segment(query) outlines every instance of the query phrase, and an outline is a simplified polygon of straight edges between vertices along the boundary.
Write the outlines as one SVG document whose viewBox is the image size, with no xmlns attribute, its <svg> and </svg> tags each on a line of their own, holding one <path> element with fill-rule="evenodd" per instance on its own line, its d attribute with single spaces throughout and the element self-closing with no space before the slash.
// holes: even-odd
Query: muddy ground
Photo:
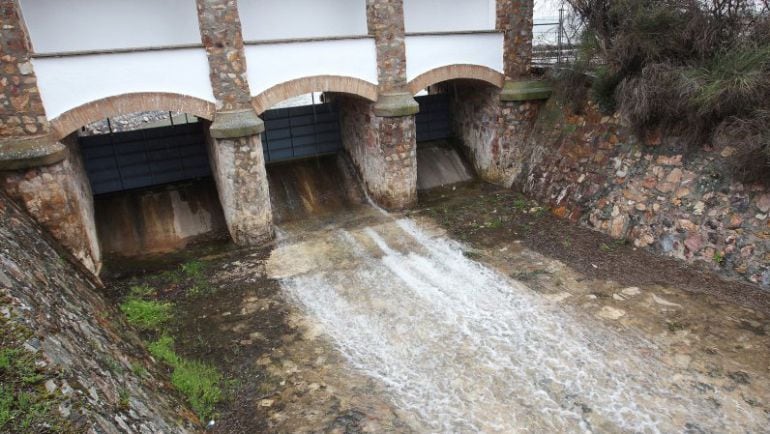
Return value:
<svg viewBox="0 0 770 434">
<path fill-rule="evenodd" d="M 523 283 L 543 297 L 629 333 L 638 333 L 667 349 L 659 356 L 682 371 L 690 388 L 733 396 L 770 416 L 770 341 L 767 316 L 770 312 L 770 295 L 748 284 L 726 281 L 701 268 L 658 256 L 549 215 L 547 210 L 515 193 L 484 184 L 475 184 L 435 191 L 421 197 L 421 206 L 407 215 L 466 244 L 466 256 L 489 265 Z M 213 432 L 230 433 L 276 432 L 405 432 L 419 430 L 409 417 L 391 404 L 380 385 L 349 368 L 334 346 L 288 302 L 277 281 L 268 277 L 264 267 L 272 249 L 240 250 L 226 245 L 194 249 L 161 260 L 113 263 L 108 292 L 117 301 L 134 285 L 147 285 L 157 289 L 157 298 L 175 302 L 175 317 L 165 330 L 175 338 L 177 352 L 187 357 L 211 363 L 224 373 L 226 396 L 219 406 Z M 192 278 L 178 270 L 191 261 L 200 264 L 201 273 Z M 366 225 L 368 216 L 352 212 L 348 225 Z M 318 229 L 335 223 L 339 216 L 316 217 Z"/>
</svg>

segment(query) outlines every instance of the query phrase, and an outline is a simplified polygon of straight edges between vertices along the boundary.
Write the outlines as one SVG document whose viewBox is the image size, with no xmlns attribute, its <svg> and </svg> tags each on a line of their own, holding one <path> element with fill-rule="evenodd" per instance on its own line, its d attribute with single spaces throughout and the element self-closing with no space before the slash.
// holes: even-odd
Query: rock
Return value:
<svg viewBox="0 0 770 434">
<path fill-rule="evenodd" d="M 659 155 L 657 158 L 656 163 L 660 165 L 675 166 L 682 166 L 682 155 L 667 156 L 663 155 Z"/>
<path fill-rule="evenodd" d="M 766 193 L 759 196 L 756 202 L 756 206 L 762 213 L 766 213 L 770 212 L 770 193 Z"/>
<path fill-rule="evenodd" d="M 737 214 L 731 214 L 731 215 L 727 224 L 727 228 L 733 230 L 738 229 L 742 226 L 743 222 L 743 220 L 741 216 Z"/>
<path fill-rule="evenodd" d="M 665 234 L 660 238 L 659 242 L 660 248 L 664 253 L 668 253 L 672 252 L 675 248 L 675 244 L 679 241 L 676 237 L 670 234 Z"/>
<path fill-rule="evenodd" d="M 625 296 L 629 297 L 633 297 L 638 295 L 641 294 L 641 289 L 637 287 L 628 287 L 621 290 L 621 293 Z"/>
<path fill-rule="evenodd" d="M 622 317 L 627 313 L 623 309 L 614 308 L 610 306 L 603 306 L 597 314 L 598 317 L 609 320 L 617 320 Z"/>
<path fill-rule="evenodd" d="M 51 379 L 50 379 L 45 382 L 45 387 L 46 391 L 50 394 L 52 394 L 56 391 L 58 387 L 56 383 Z"/>
<path fill-rule="evenodd" d="M 683 175 L 683 173 L 681 169 L 677 168 L 674 168 L 668 175 L 665 179 L 667 183 L 676 184 L 680 183 L 682 179 Z"/>
<path fill-rule="evenodd" d="M 682 305 L 676 303 L 670 302 L 654 294 L 651 294 L 651 297 L 654 302 L 659 305 L 666 307 L 678 308 L 682 309 Z"/>
<path fill-rule="evenodd" d="M 703 243 L 702 239 L 700 235 L 693 235 L 685 240 L 685 246 L 688 251 L 692 253 L 698 252 L 701 248 Z"/>
<path fill-rule="evenodd" d="M 623 238 L 626 232 L 629 218 L 625 213 L 613 218 L 610 225 L 609 235 L 617 239 Z"/>
<path fill-rule="evenodd" d="M 705 209 L 705 203 L 701 201 L 698 201 L 694 206 L 693 214 L 698 216 L 702 215 Z"/>
<path fill-rule="evenodd" d="M 66 418 L 65 419 L 69 418 L 71 414 L 71 410 L 70 406 L 64 403 L 60 403 L 58 407 L 58 410 L 62 417 Z"/>
</svg>

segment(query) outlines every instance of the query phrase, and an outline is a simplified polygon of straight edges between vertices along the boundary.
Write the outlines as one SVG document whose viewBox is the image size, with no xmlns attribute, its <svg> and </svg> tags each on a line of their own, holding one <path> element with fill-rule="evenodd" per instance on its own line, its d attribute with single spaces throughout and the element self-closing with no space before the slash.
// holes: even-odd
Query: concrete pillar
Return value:
<svg viewBox="0 0 770 434">
<path fill-rule="evenodd" d="M 213 171 L 229 231 L 234 242 L 240 245 L 258 245 L 273 237 L 272 214 L 269 190 L 261 141 L 264 124 L 252 107 L 237 1 L 232 0 L 196 0 L 202 41 L 208 55 L 211 83 L 216 100 L 217 112 L 209 130 L 209 148 Z"/>
<path fill-rule="evenodd" d="M 93 215 L 93 200 L 89 183 L 82 164 L 76 142 L 64 144 L 53 138 L 40 95 L 30 57 L 32 50 L 17 0 L 0 0 L 0 88 L 0 187 L 20 204 L 91 272 L 98 274 L 101 264 L 101 257 Z"/>
<path fill-rule="evenodd" d="M 370 196 L 379 204 L 389 209 L 404 209 L 416 203 L 416 152 L 415 115 L 419 110 L 419 106 L 407 88 L 404 15 L 403 0 L 367 0 L 367 19 L 369 33 L 375 38 L 379 87 L 379 100 L 371 107 L 358 107 L 359 112 L 342 115 L 349 120 L 360 116 L 362 124 L 343 126 L 347 131 L 362 127 L 358 134 L 347 136 L 369 141 L 365 143 L 351 143 L 347 146 L 360 173 Z"/>
</svg>

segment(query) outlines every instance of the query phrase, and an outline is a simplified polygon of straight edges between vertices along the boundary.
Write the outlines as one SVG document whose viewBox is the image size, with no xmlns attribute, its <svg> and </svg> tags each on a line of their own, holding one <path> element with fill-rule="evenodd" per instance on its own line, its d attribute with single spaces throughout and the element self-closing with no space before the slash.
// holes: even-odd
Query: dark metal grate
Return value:
<svg viewBox="0 0 770 434">
<path fill-rule="evenodd" d="M 262 117 L 265 123 L 265 131 L 262 140 L 266 163 L 298 159 L 337 153 L 342 147 L 339 116 L 337 108 L 333 103 L 321 104 L 269 110 L 263 113 Z"/>
<path fill-rule="evenodd" d="M 443 93 L 430 95 L 420 96 L 415 98 L 420 105 L 420 110 L 416 117 L 416 138 L 417 142 L 421 142 L 445 139 L 450 138 L 452 134 L 451 130 L 449 100 L 449 94 Z"/>
<path fill-rule="evenodd" d="M 180 125 L 84 137 L 79 139 L 85 167 L 94 194 L 101 194 L 159 185 L 184 180 L 210 176 L 210 167 L 201 122 Z"/>
</svg>

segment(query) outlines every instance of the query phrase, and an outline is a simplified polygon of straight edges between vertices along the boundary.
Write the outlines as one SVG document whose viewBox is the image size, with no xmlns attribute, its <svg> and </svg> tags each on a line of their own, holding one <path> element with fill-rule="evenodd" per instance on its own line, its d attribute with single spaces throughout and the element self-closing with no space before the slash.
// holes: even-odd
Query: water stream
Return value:
<svg viewBox="0 0 770 434">
<path fill-rule="evenodd" d="M 697 392 L 673 369 L 656 358 L 657 346 L 640 336 L 618 332 L 589 317 L 543 299 L 526 286 L 466 257 L 460 244 L 422 228 L 412 219 L 381 216 L 365 223 L 330 226 L 315 235 L 296 238 L 296 228 L 284 228 L 284 240 L 268 262 L 268 274 L 279 279 L 286 294 L 327 335 L 353 368 L 379 382 L 410 425 L 420 432 L 701 432 L 743 432 L 747 426 L 762 433 L 765 417 L 730 397 L 719 397 L 723 408 L 715 413 L 713 402 Z"/>
</svg>

